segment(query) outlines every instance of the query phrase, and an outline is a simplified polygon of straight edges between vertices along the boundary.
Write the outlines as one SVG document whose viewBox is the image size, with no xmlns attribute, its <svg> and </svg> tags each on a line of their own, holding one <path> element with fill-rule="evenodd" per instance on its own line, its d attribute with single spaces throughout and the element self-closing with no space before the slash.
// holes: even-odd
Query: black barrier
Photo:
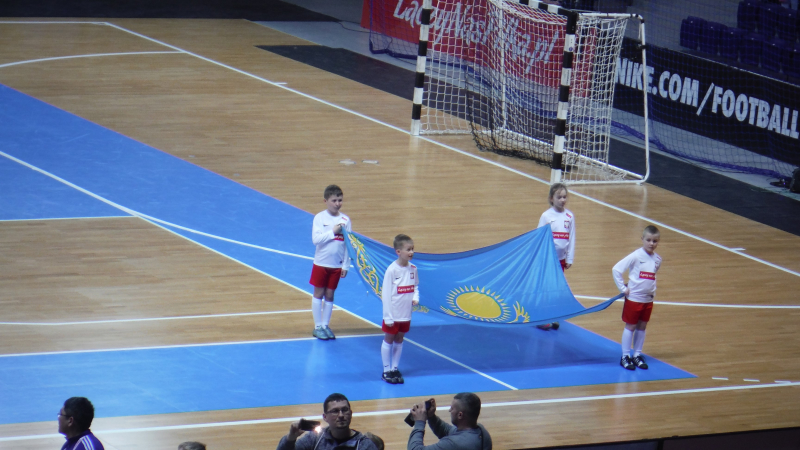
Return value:
<svg viewBox="0 0 800 450">
<path fill-rule="evenodd" d="M 800 166 L 800 87 L 756 74 L 731 66 L 660 47 L 647 46 L 647 69 L 641 66 L 641 52 L 636 41 L 625 38 L 616 79 L 617 90 L 614 103 L 615 108 L 642 116 L 642 89 L 649 89 L 650 119 L 735 146 L 796 166 Z M 642 71 L 648 72 L 648 86 L 642 86 Z"/>
<path fill-rule="evenodd" d="M 774 450 L 795 450 L 800 448 L 800 427 L 787 428 L 701 435 L 695 436 L 675 436 L 667 438 L 580 445 L 549 447 L 540 448 L 539 450 L 701 450 L 714 449 L 737 450 L 767 449 Z"/>
</svg>

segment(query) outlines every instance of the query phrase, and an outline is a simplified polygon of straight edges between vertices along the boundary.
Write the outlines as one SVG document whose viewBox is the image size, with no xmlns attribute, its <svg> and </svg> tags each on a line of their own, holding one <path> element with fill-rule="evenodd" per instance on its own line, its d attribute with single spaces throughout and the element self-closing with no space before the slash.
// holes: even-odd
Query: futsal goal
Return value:
<svg viewBox="0 0 800 450">
<path fill-rule="evenodd" d="M 647 67 L 644 22 L 638 15 L 577 12 L 539 1 L 473 0 L 434 0 L 425 0 L 413 18 L 420 26 L 411 134 L 471 134 L 480 150 L 534 160 L 551 166 L 551 182 L 584 183 L 642 183 L 649 176 L 649 145 L 647 121 L 647 94 L 642 95 L 645 134 L 643 156 L 645 169 L 641 175 L 608 164 L 612 120 L 611 116 L 620 51 L 628 22 L 637 27 L 641 51 L 641 67 Z M 643 85 L 648 86 L 648 70 L 643 70 L 635 76 L 641 76 Z"/>
</svg>

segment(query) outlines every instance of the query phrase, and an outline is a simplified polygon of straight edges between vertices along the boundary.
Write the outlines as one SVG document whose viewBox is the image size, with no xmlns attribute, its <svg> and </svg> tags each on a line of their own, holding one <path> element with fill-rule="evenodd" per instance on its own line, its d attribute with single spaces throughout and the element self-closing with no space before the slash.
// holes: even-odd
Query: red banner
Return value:
<svg viewBox="0 0 800 450">
<path fill-rule="evenodd" d="M 566 18 L 513 2 L 493 2 L 489 0 L 434 0 L 428 49 L 445 53 L 470 62 L 476 62 L 476 52 L 491 52 L 502 48 L 492 56 L 478 55 L 477 60 L 481 66 L 557 89 L 560 84 L 565 37 Z M 413 44 L 419 43 L 422 6 L 421 0 L 364 0 L 361 25 L 375 32 Z M 591 71 L 592 57 L 596 39 L 593 30 L 585 30 L 581 38 L 581 55 L 574 60 L 572 86 L 573 95 L 584 96 L 591 78 L 587 74 Z M 505 38 L 495 31 L 495 27 L 504 29 Z"/>
</svg>

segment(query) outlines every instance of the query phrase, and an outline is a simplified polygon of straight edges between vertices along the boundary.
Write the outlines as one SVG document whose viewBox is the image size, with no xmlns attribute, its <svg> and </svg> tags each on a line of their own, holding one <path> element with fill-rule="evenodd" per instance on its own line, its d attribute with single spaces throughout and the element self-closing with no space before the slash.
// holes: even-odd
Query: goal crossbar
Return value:
<svg viewBox="0 0 800 450">
<path fill-rule="evenodd" d="M 645 143 L 645 174 L 636 174 L 607 163 L 614 87 L 624 27 L 630 19 L 638 21 L 642 66 L 646 68 L 646 48 L 643 18 L 634 14 L 583 13 L 538 1 L 473 0 L 463 8 L 459 0 L 439 0 L 439 10 L 433 10 L 432 0 L 424 0 L 420 16 L 420 32 L 413 102 L 411 131 L 412 135 L 472 133 L 480 149 L 532 159 L 551 166 L 551 182 L 584 183 L 643 183 L 649 176 L 649 134 L 647 112 L 647 93 L 643 94 Z M 647 71 L 642 71 L 643 85 L 647 85 Z M 432 26 L 434 15 L 437 23 Z"/>
</svg>

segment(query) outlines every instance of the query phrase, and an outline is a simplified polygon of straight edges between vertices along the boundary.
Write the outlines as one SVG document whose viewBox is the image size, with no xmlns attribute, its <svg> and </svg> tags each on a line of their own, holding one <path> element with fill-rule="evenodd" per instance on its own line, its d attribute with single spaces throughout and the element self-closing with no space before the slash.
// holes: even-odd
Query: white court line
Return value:
<svg viewBox="0 0 800 450">
<path fill-rule="evenodd" d="M 380 124 L 409 135 L 407 130 L 401 129 L 356 112 L 325 101 L 284 86 L 195 54 L 131 31 L 110 23 L 104 24 L 141 37 L 209 62 L 290 91 L 297 94 Z M 510 402 L 484 405 L 483 407 L 506 406 L 533 404 L 558 403 L 573 401 L 580 401 L 660 395 L 665 395 L 725 390 L 772 387 L 777 385 L 758 385 L 750 387 L 734 387 L 669 391 L 650 393 L 628 394 L 567 399 L 542 400 L 525 402 Z M 625 210 L 582 194 L 572 191 L 575 195 L 637 218 L 650 221 L 662 227 L 711 245 L 800 277 L 799 273 L 751 256 L 739 253 L 729 248 L 678 229 Z M 216 426 L 225 426 L 255 423 L 262 423 L 294 421 L 299 418 L 285 418 L 256 421 L 228 422 L 213 424 L 200 424 L 169 427 L 154 427 L 138 429 L 99 431 L 99 433 L 116 433 L 173 429 L 198 428 Z M 449 146 L 424 137 L 420 139 L 496 166 L 542 183 L 550 184 L 544 180 L 450 146 Z M 407 409 L 381 412 L 356 414 L 354 416 L 369 415 L 398 414 L 407 413 Z M 38 436 L 23 437 L 0 438 L 0 441 L 35 439 L 42 438 Z M 776 386 L 794 386 L 800 383 L 781 383 Z M 13 23 L 45 23 L 49 24 L 57 22 L 9 22 Z M 95 23 L 93 22 L 60 22 L 64 23 Z M 48 438 L 61 435 L 40 435 Z"/>
<path fill-rule="evenodd" d="M 291 88 L 208 58 L 199 55 L 108 22 L 89 22 L 95 24 L 102 24 L 139 37 L 172 49 L 177 52 L 192 56 L 210 63 L 288 91 L 309 99 L 329 106 L 405 134 L 410 135 L 409 131 L 381 121 L 371 117 L 343 107 Z M 795 271 L 744 253 L 735 251 L 730 248 L 690 233 L 599 200 L 572 190 L 573 195 L 583 198 L 614 210 L 651 223 L 718 248 L 796 276 L 800 277 L 800 272 Z M 418 139 L 428 142 L 519 175 L 544 184 L 549 185 L 548 181 L 459 149 L 419 135 Z M 7 22 L 23 24 L 32 22 Z M 56 23 L 54 22 L 39 22 L 43 23 Z"/>
<path fill-rule="evenodd" d="M 279 254 L 301 258 L 309 260 L 314 260 L 310 257 L 251 244 L 205 233 L 155 218 L 139 212 L 118 204 L 94 193 L 38 167 L 21 160 L 0 150 L 0 155 L 62 183 L 96 199 L 120 210 L 153 223 L 157 223 L 176 228 L 189 232 L 224 241 Z"/>
<path fill-rule="evenodd" d="M 410 131 L 397 127 L 368 116 L 274 82 L 214 60 L 202 56 L 110 23 L 106 25 L 173 49 L 187 55 L 195 57 L 213 64 L 294 93 L 312 100 L 349 113 L 400 132 L 410 136 Z M 735 251 L 730 248 L 679 229 L 651 219 L 577 192 L 573 191 L 573 194 L 588 200 L 639 219 L 649 222 L 683 235 L 774 268 L 799 277 L 800 273 L 767 261 L 739 252 Z M 417 138 L 509 171 L 539 182 L 549 185 L 549 182 L 512 168 L 425 137 Z"/>
<path fill-rule="evenodd" d="M 307 295 L 311 295 L 304 291 L 298 287 L 267 273 L 223 253 L 192 240 L 165 227 L 155 222 L 154 225 L 158 226 L 180 237 L 242 265 L 299 291 Z M 511 386 L 477 370 L 444 355 L 413 342 L 410 339 L 409 341 L 432 353 L 456 364 L 490 380 L 498 383 L 513 390 L 517 389 Z M 380 325 L 375 324 L 361 316 L 344 308 L 338 307 L 337 308 L 375 327 L 380 328 Z"/>
<path fill-rule="evenodd" d="M 182 53 L 178 51 L 149 51 L 145 52 L 134 52 L 112 53 L 90 54 L 65 56 L 44 58 L 39 59 L 14 62 L 12 63 L 0 64 L 0 68 L 2 68 L 19 65 L 39 62 L 60 60 L 82 58 L 112 56 L 133 55 L 165 54 L 171 54 Z"/>
<path fill-rule="evenodd" d="M 712 377 L 713 380 L 719 380 L 728 381 L 728 378 L 726 377 Z"/>
<path fill-rule="evenodd" d="M 281 314 L 302 313 L 306 313 L 312 310 L 294 310 L 274 311 L 260 312 L 238 313 L 216 314 L 202 315 L 163 317 L 149 318 L 119 319 L 105 320 L 66 322 L 0 322 L 0 325 L 46 326 L 61 326 L 84 325 L 105 324 L 154 321 L 182 320 L 191 319 L 204 319 L 226 317 L 234 317 Z"/>
<path fill-rule="evenodd" d="M 345 108 L 249 73 L 157 40 L 110 23 L 104 23 L 109 26 L 183 53 L 269 84 L 332 107 L 344 111 L 406 134 L 411 134 L 406 130 L 402 129 L 357 112 Z M 507 167 L 503 165 L 427 138 L 419 138 L 426 141 L 442 147 L 518 174 L 545 184 L 549 183 L 526 173 Z M 164 222 L 157 219 L 148 217 L 102 198 L 75 185 L 15 158 L 5 153 L 0 152 L 4 156 L 59 180 L 105 202 L 144 219 L 151 219 L 155 222 Z M 666 228 L 728 251 L 732 251 L 728 248 L 723 246 L 661 223 L 650 221 Z M 640 219 L 650 220 L 644 217 L 606 203 L 575 192 L 579 196 Z M 783 271 L 799 276 L 800 274 L 765 261 L 741 253 L 733 252 Z M 223 254 L 194 241 L 189 240 L 221 255 Z M 285 254 L 289 253 L 263 248 L 267 250 Z M 253 269 L 268 276 L 273 277 L 257 269 Z M 229 257 L 240 264 L 248 265 Z M 183 227 L 171 224 L 169 225 L 179 228 Z M 299 289 L 287 283 L 286 284 L 299 290 Z M 244 245 L 252 246 L 253 245 L 242 243 Z M 183 237 L 179 233 L 174 234 Z"/>
<path fill-rule="evenodd" d="M 80 21 L 18 21 L 0 21 L 0 24 L 78 24 L 85 25 L 83 24 L 100 25 L 107 25 L 107 22 L 102 22 Z"/>
<path fill-rule="evenodd" d="M 0 151 L 0 155 L 47 176 L 103 202 L 135 216 L 186 240 L 251 269 L 296 290 L 310 296 L 310 294 L 297 287 L 254 267 L 237 260 L 230 256 L 188 238 L 163 225 L 165 224 L 178 228 L 193 231 L 187 228 L 178 226 L 137 212 L 109 200 L 33 165 Z M 68 351 L 64 352 L 47 352 L 27 354 L 7 355 L 0 355 L 0 357 L 55 354 L 72 353 L 80 353 L 83 351 Z M 240 243 L 244 245 L 283 254 L 305 258 L 303 256 L 266 248 L 244 243 Z M 343 308 L 336 307 L 355 316 L 361 317 Z M 166 347 L 154 347 L 157 348 L 165 348 L 184 347 L 182 346 L 170 346 Z M 377 327 L 378 325 L 373 324 L 362 317 L 361 319 Z M 238 241 L 220 238 L 227 241 L 238 243 Z M 198 232 L 196 233 L 214 237 L 205 233 Z M 477 373 L 481 373 L 478 370 L 470 369 Z M 200 345 L 216 345 L 214 344 L 197 344 Z M 96 350 L 99 351 L 115 351 L 113 350 Z M 494 379 L 487 376 L 490 380 L 494 381 Z"/>
<path fill-rule="evenodd" d="M 722 304 L 698 303 L 675 302 L 667 301 L 653 301 L 654 304 L 673 306 L 683 306 L 706 307 L 722 308 L 743 309 L 800 309 L 800 305 L 744 305 Z M 605 301 L 609 298 L 594 296 L 575 295 L 576 298 L 580 298 L 601 301 Z M 617 302 L 624 302 L 624 298 L 614 301 Z"/>
<path fill-rule="evenodd" d="M 151 350 L 158 350 L 184 348 L 209 347 L 236 345 L 261 344 L 265 344 L 289 342 L 309 341 L 318 340 L 314 337 L 309 337 L 305 338 L 294 338 L 263 340 L 245 341 L 217 342 L 203 343 L 181 344 L 158 346 L 130 347 L 124 348 L 92 349 L 59 351 L 26 353 L 10 354 L 0 354 L 0 358 L 26 357 L 35 356 L 46 356 L 72 354 L 105 353 L 110 352 L 138 351 Z M 375 334 L 371 335 L 337 336 L 337 339 L 346 339 L 383 336 L 383 334 Z"/>
<path fill-rule="evenodd" d="M 482 408 L 510 407 L 595 401 L 677 395 L 698 394 L 715 392 L 747 390 L 793 386 L 800 386 L 800 382 L 785 382 L 787 383 L 766 384 L 742 386 L 731 386 L 677 390 L 591 396 L 508 402 L 486 403 L 482 404 Z M 100 428 L 94 428 L 94 433 L 99 436 L 111 434 L 134 433 L 224 427 L 268 424 L 279 423 L 289 423 L 297 421 L 301 417 L 283 417 L 279 418 L 192 424 L 104 430 Z M 366 417 L 407 414 L 410 408 L 408 409 L 360 412 L 354 412 L 353 417 Z M 0 442 L 46 439 L 62 436 L 58 434 L 35 435 L 0 437 Z"/>
<path fill-rule="evenodd" d="M 109 219 L 126 218 L 130 218 L 135 217 L 130 215 L 122 215 L 118 216 L 102 216 L 80 217 L 62 217 L 42 218 L 20 219 L 0 219 L 0 223 L 5 222 L 18 222 L 41 221 L 71 220 L 99 219 Z"/>
<path fill-rule="evenodd" d="M 519 389 L 511 385 L 469 366 L 432 349 L 406 337 L 403 342 L 408 342 L 450 362 L 497 383 L 512 390 L 517 390 Z M 374 326 L 379 326 L 357 315 L 346 309 L 341 309 L 345 312 Z"/>
</svg>

